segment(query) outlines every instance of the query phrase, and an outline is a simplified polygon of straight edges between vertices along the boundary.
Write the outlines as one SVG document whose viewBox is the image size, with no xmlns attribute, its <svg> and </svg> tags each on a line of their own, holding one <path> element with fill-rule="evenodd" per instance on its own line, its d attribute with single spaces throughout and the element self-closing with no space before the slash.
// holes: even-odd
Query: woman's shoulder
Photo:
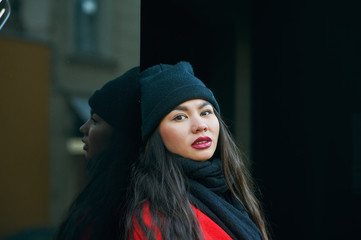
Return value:
<svg viewBox="0 0 361 240">
<path fill-rule="evenodd" d="M 150 209 L 149 202 L 145 202 L 142 206 L 141 210 L 141 224 L 134 215 L 132 221 L 134 229 L 132 233 L 133 239 L 137 240 L 146 239 L 146 234 L 144 230 L 144 226 L 145 227 L 150 230 L 154 237 L 158 240 L 162 239 L 161 232 L 160 230 L 154 222 Z M 205 240 L 231 240 L 232 238 L 219 226 L 211 219 L 201 211 L 193 205 L 191 203 L 191 206 L 198 221 L 201 229 L 203 233 Z"/>
<path fill-rule="evenodd" d="M 211 219 L 206 215 L 198 209 L 195 206 L 191 205 L 195 214 L 200 225 L 200 227 L 206 240 L 231 240 L 232 238 L 219 226 Z"/>
</svg>

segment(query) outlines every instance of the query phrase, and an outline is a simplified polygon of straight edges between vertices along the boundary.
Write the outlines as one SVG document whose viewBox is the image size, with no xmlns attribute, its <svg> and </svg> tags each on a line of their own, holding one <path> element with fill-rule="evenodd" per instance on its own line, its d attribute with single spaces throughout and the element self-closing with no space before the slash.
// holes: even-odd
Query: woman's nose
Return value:
<svg viewBox="0 0 361 240">
<path fill-rule="evenodd" d="M 192 132 L 195 133 L 203 132 L 204 131 L 205 133 L 208 129 L 207 125 L 203 119 L 199 118 L 197 118 L 196 120 L 195 118 L 192 128 Z"/>
<path fill-rule="evenodd" d="M 79 130 L 83 135 L 87 135 L 88 130 L 88 126 L 89 120 L 85 122 L 79 129 Z"/>
</svg>

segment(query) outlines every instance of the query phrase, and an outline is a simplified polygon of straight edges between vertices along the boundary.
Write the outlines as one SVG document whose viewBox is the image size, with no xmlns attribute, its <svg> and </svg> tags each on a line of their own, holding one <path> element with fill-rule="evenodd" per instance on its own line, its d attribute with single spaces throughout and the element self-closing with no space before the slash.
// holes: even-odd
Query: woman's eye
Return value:
<svg viewBox="0 0 361 240">
<path fill-rule="evenodd" d="M 174 117 L 173 120 L 178 121 L 179 121 L 183 120 L 187 117 L 183 115 L 178 115 Z"/>
<path fill-rule="evenodd" d="M 205 111 L 204 111 L 200 114 L 203 116 L 209 115 L 213 113 L 211 110 L 207 110 Z"/>
<path fill-rule="evenodd" d="M 97 123 L 97 120 L 95 118 L 91 117 L 91 121 L 94 123 Z"/>
</svg>

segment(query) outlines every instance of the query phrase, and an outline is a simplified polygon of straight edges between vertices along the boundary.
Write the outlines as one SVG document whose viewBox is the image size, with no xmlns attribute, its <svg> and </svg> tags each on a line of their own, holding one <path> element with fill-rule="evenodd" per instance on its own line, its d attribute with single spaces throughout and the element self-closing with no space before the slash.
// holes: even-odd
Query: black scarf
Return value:
<svg viewBox="0 0 361 240">
<path fill-rule="evenodd" d="M 202 162 L 192 160 L 179 157 L 182 167 L 188 181 L 191 197 L 191 202 L 200 210 L 210 218 L 226 232 L 232 239 L 247 240 L 258 240 L 262 239 L 262 234 L 258 228 L 249 217 L 247 213 L 238 201 L 233 196 L 226 183 L 223 173 L 221 160 L 217 158 Z"/>
</svg>

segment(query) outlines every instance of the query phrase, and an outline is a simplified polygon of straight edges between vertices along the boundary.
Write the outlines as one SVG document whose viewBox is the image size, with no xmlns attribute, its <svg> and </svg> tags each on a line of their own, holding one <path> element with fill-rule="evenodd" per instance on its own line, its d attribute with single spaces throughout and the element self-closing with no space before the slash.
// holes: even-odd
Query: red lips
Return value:
<svg viewBox="0 0 361 240">
<path fill-rule="evenodd" d="M 86 151 L 88 150 L 88 146 L 84 139 L 82 139 L 83 144 L 84 142 L 83 150 Z"/>
<path fill-rule="evenodd" d="M 192 143 L 192 147 L 198 149 L 204 149 L 209 148 L 212 144 L 212 139 L 206 136 L 203 136 L 198 138 Z"/>
</svg>

